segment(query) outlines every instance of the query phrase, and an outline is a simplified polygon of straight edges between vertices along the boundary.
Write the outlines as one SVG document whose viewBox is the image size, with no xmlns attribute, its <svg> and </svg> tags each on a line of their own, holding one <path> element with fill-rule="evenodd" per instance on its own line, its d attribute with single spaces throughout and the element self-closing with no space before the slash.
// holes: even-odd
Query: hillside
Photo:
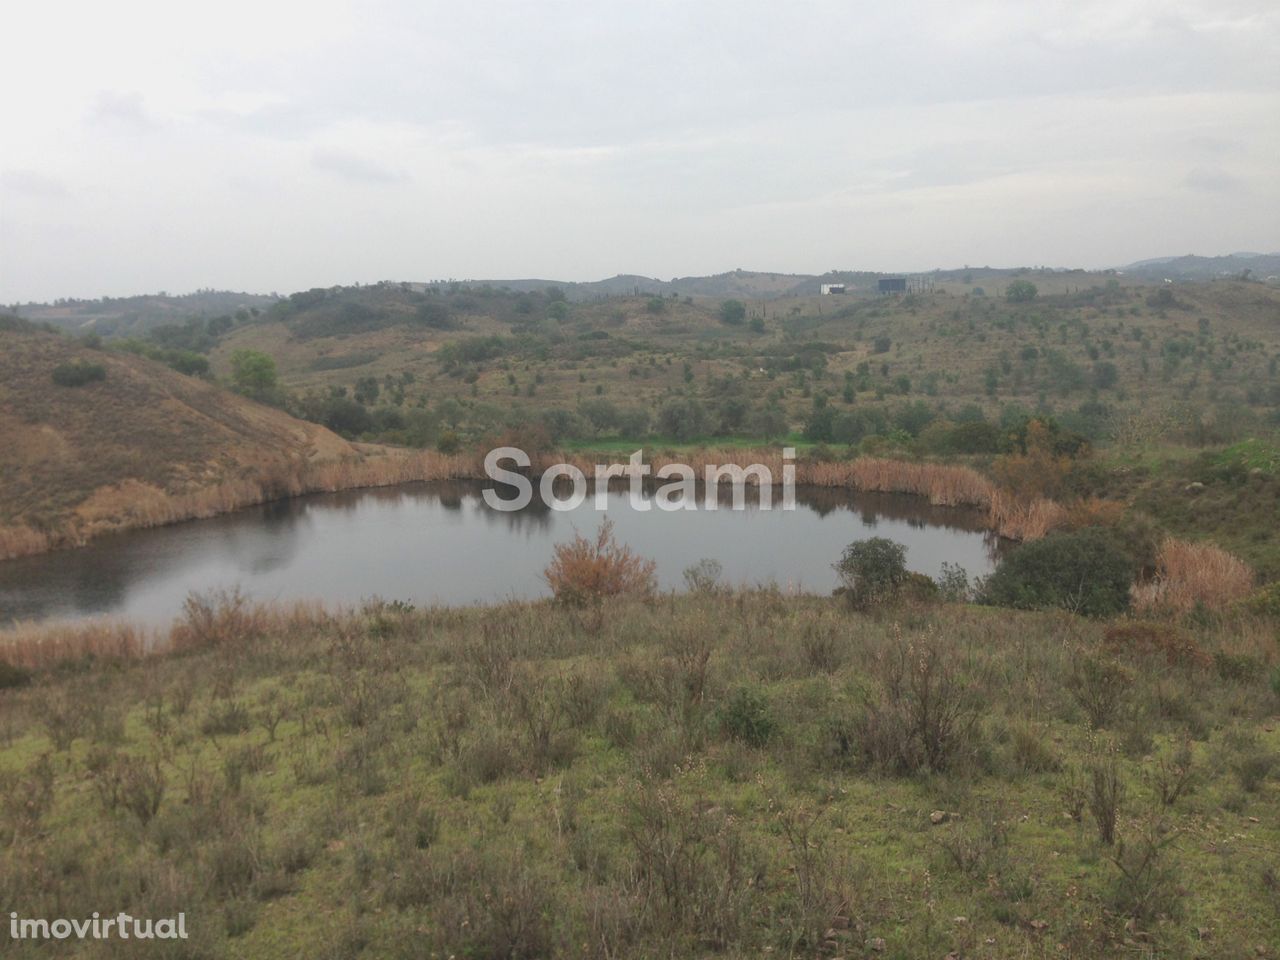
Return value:
<svg viewBox="0 0 1280 960">
<path fill-rule="evenodd" d="M 0 553 L 11 554 L 53 543 L 76 542 L 103 530 L 171 519 L 171 511 L 207 512 L 217 501 L 246 501 L 290 486 L 307 465 L 354 456 L 354 447 L 333 433 L 141 357 L 119 352 L 88 349 L 75 341 L 10 320 L 0 327 L 0 538 Z M 74 386 L 58 386 L 52 377 L 57 368 L 101 371 L 102 378 Z"/>
<path fill-rule="evenodd" d="M 742 300 L 742 315 L 727 322 L 720 312 L 728 297 L 617 296 L 576 302 L 556 288 L 521 292 L 485 287 L 390 284 L 299 293 L 224 336 L 211 353 L 216 371 L 225 372 L 235 349 L 259 349 L 276 359 L 285 386 L 305 395 L 356 397 L 383 426 L 426 419 L 474 438 L 521 423 L 549 419 L 556 439 L 574 441 L 747 434 L 762 438 L 800 429 L 827 443 L 856 444 L 868 435 L 915 434 L 933 418 L 998 421 L 1021 410 L 1047 410 L 1075 422 L 1073 428 L 1100 440 L 1133 416 L 1173 424 L 1182 435 L 1228 440 L 1274 423 L 1280 404 L 1280 290 L 1266 284 L 1237 281 L 1166 285 L 1121 284 L 1113 275 L 1044 271 L 998 272 L 975 269 L 954 277 L 941 273 L 926 292 L 891 298 L 862 293 Z M 682 426 L 663 416 L 665 406 L 694 400 L 704 413 Z M 1033 297 L 1019 302 L 1003 295 L 1018 282 L 1034 285 Z M 903 408 L 927 411 L 905 423 Z M 325 420 L 323 401 L 308 415 Z"/>
<path fill-rule="evenodd" d="M 269 307 L 276 297 L 228 291 L 205 290 L 183 295 L 158 294 L 96 299 L 65 299 L 54 303 L 17 305 L 13 312 L 24 319 L 39 323 L 47 323 L 70 332 L 98 334 L 104 336 L 137 336 L 162 326 L 181 324 L 193 318 L 247 317 Z"/>
<path fill-rule="evenodd" d="M 1140 261 L 1121 268 L 1124 274 L 1156 281 L 1171 280 L 1179 282 L 1191 282 L 1227 278 L 1236 278 L 1246 275 L 1259 280 L 1280 281 L 1280 253 L 1265 254 L 1241 252 L 1222 256 L 1209 257 L 1193 255 L 1157 258 Z"/>
</svg>

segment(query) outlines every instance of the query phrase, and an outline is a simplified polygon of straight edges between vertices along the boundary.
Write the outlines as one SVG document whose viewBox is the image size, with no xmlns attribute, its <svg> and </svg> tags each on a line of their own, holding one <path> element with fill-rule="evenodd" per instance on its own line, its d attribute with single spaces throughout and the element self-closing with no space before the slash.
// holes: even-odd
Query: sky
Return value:
<svg viewBox="0 0 1280 960">
<path fill-rule="evenodd" d="M 382 280 L 510 278 L 597 279 L 625 272 L 668 278 L 741 269 L 811 273 L 837 269 L 904 271 L 968 265 L 1102 267 L 1163 255 L 1280 250 L 1280 6 L 1272 0 L 1072 0 L 1068 2 L 771 2 L 706 0 L 462 2 L 419 0 L 182 3 L 41 1 L 8 6 L 0 101 L 0 303 L 211 288 L 267 292 Z"/>
</svg>

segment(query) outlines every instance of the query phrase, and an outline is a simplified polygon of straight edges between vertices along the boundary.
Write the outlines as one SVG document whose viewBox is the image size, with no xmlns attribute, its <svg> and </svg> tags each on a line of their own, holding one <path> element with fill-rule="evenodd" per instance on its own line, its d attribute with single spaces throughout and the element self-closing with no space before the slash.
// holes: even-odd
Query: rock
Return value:
<svg viewBox="0 0 1280 960">
<path fill-rule="evenodd" d="M 949 815 L 945 811 L 939 810 L 935 810 L 928 816 L 932 824 L 937 825 L 945 822 L 949 819 Z"/>
<path fill-rule="evenodd" d="M 1184 488 L 1184 492 L 1193 494 L 1201 492 L 1205 489 L 1205 484 L 1197 481 L 1189 484 Z"/>
<path fill-rule="evenodd" d="M 1040 932 L 1048 928 L 1048 922 L 1042 919 L 1037 919 L 1030 921 L 1030 925 L 1033 930 Z"/>
</svg>

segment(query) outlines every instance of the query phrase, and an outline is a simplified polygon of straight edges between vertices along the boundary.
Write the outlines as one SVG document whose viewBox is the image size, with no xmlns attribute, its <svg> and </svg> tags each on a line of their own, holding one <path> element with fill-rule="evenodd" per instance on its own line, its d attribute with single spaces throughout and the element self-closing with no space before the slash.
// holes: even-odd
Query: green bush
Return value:
<svg viewBox="0 0 1280 960">
<path fill-rule="evenodd" d="M 777 725 L 774 719 L 768 702 L 763 695 L 749 688 L 737 688 L 719 711 L 719 725 L 722 732 L 730 738 L 758 747 L 766 745 L 776 732 Z"/>
<path fill-rule="evenodd" d="M 1107 532 L 1097 528 L 1087 528 L 1077 532 L 1053 534 L 1041 540 L 1022 545 L 1004 558 L 982 587 L 980 601 L 987 604 L 1024 609 L 1062 608 L 1087 616 L 1110 616 L 1127 609 L 1133 561 L 1115 542 Z"/>
<path fill-rule="evenodd" d="M 52 370 L 52 380 L 56 385 L 68 387 L 78 387 L 93 382 L 106 380 L 106 368 L 101 364 L 78 360 L 60 364 Z"/>
<path fill-rule="evenodd" d="M 906 547 L 888 539 L 876 537 L 850 544 L 835 567 L 850 601 L 856 608 L 863 608 L 893 598 L 907 579 L 905 561 Z"/>
</svg>

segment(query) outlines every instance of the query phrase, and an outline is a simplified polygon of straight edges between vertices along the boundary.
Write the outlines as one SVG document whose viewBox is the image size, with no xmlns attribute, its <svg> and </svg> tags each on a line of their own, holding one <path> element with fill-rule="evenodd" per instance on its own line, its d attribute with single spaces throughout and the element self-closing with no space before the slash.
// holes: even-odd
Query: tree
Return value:
<svg viewBox="0 0 1280 960">
<path fill-rule="evenodd" d="M 278 378 L 276 364 L 272 357 L 259 351 L 244 349 L 234 352 L 231 358 L 233 382 L 238 390 L 252 396 L 260 398 L 268 395 L 275 391 Z"/>
<path fill-rule="evenodd" d="M 1006 299 L 1013 303 L 1021 303 L 1033 301 L 1038 296 L 1038 289 L 1035 284 L 1028 280 L 1018 279 L 1010 283 L 1006 289 Z"/>
<path fill-rule="evenodd" d="M 730 325 L 738 325 L 742 324 L 746 317 L 746 307 L 742 302 L 735 299 L 731 299 L 722 302 L 720 308 L 720 318 L 723 323 Z"/>
<path fill-rule="evenodd" d="M 786 435 L 790 426 L 788 418 L 784 410 L 776 404 L 771 404 L 753 413 L 750 420 L 750 432 L 766 440 L 773 440 Z"/>
<path fill-rule="evenodd" d="M 617 407 L 610 401 L 606 399 L 591 399 L 580 404 L 579 412 L 591 425 L 597 435 L 603 434 L 617 425 L 619 414 Z"/>
<path fill-rule="evenodd" d="M 1111 533 L 1092 526 L 1073 533 L 1059 533 L 1022 545 L 1006 556 L 984 584 L 980 596 L 981 603 L 1025 609 L 1062 608 L 1087 616 L 1112 616 L 1128 608 L 1134 560 L 1119 547 Z"/>
<path fill-rule="evenodd" d="M 661 433 L 677 441 L 683 442 L 705 436 L 711 428 L 710 419 L 703 404 L 695 398 L 678 397 L 670 400 L 662 407 L 658 417 L 658 427 Z"/>
<path fill-rule="evenodd" d="M 876 537 L 850 544 L 835 567 L 851 604 L 861 609 L 893 597 L 908 577 L 905 561 L 906 547 L 886 538 Z"/>
</svg>

